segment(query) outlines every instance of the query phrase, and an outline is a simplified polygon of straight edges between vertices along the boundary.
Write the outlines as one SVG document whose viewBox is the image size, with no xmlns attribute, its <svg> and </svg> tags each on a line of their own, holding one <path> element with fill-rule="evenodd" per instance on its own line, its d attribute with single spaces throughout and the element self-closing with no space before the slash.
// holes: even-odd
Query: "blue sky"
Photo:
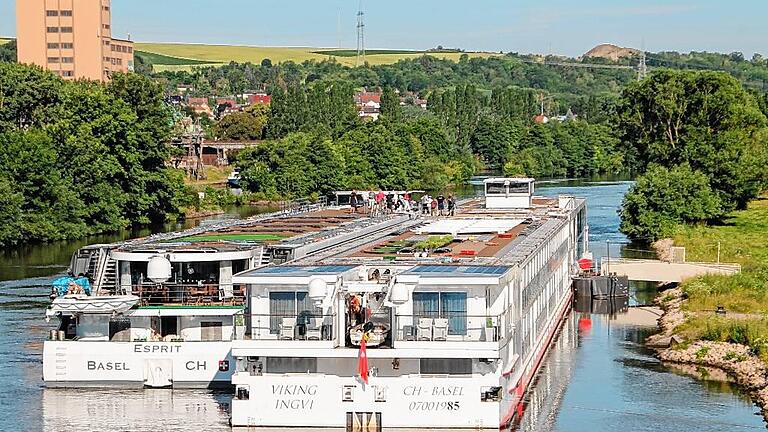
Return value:
<svg viewBox="0 0 768 432">
<path fill-rule="evenodd" d="M 542 0 L 392 0 L 364 1 L 366 24 L 366 46 L 370 48 L 404 48 L 423 49 L 440 45 L 471 50 L 508 51 L 580 55 L 598 43 L 608 42 L 639 48 L 643 43 L 648 51 L 676 50 L 680 51 L 701 50 L 726 52 L 743 51 L 748 58 L 755 52 L 768 53 L 768 0 Z M 340 39 L 344 47 L 355 47 L 356 0 L 113 0 L 113 30 L 118 37 L 129 35 L 138 41 L 188 42 L 251 45 L 336 47 Z M 15 0 L 0 0 L 0 35 L 15 35 Z"/>
</svg>

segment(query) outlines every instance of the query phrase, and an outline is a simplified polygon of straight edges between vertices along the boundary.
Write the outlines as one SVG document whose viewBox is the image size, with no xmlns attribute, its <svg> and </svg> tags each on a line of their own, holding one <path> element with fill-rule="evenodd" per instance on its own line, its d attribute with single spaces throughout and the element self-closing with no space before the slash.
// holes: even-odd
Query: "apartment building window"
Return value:
<svg viewBox="0 0 768 432">
<path fill-rule="evenodd" d="M 127 52 L 129 53 L 133 53 L 133 49 L 132 47 L 128 47 L 128 48 Z"/>
<path fill-rule="evenodd" d="M 47 60 L 48 63 L 58 63 L 60 62 L 60 58 L 58 57 L 48 57 Z"/>
<path fill-rule="evenodd" d="M 105 57 L 103 58 L 104 62 L 110 62 L 111 60 L 111 58 L 109 57 Z"/>
<path fill-rule="evenodd" d="M 66 77 L 72 77 L 74 76 L 74 72 L 72 71 L 59 71 L 61 72 L 61 76 Z"/>
<path fill-rule="evenodd" d="M 109 40 L 105 40 L 104 43 L 105 46 L 110 46 L 111 42 Z"/>
<path fill-rule="evenodd" d="M 50 33 L 59 33 L 59 27 L 47 27 L 47 32 Z"/>
<path fill-rule="evenodd" d="M 60 48 L 60 44 L 58 43 L 48 43 L 47 46 L 48 49 L 58 49 Z"/>
<path fill-rule="evenodd" d="M 60 12 L 60 16 L 69 17 L 73 16 L 73 14 L 72 10 L 63 10 L 61 11 Z"/>
<path fill-rule="evenodd" d="M 51 17 L 55 17 L 59 15 L 59 11 L 55 10 L 47 10 L 46 12 L 46 16 Z"/>
<path fill-rule="evenodd" d="M 103 27 L 106 30 L 108 30 L 112 27 L 108 24 L 104 24 Z"/>
<path fill-rule="evenodd" d="M 66 43 L 61 43 L 61 48 L 64 49 L 73 49 L 73 43 L 68 43 L 64 42 Z"/>
<path fill-rule="evenodd" d="M 62 57 L 61 60 L 62 63 L 74 63 L 74 58 L 72 57 Z"/>
<path fill-rule="evenodd" d="M 60 30 L 61 33 L 71 33 L 73 32 L 73 28 L 71 27 L 61 27 Z"/>
<path fill-rule="evenodd" d="M 102 6 L 103 11 L 107 11 L 106 12 L 110 11 L 110 7 L 108 6 Z"/>
</svg>

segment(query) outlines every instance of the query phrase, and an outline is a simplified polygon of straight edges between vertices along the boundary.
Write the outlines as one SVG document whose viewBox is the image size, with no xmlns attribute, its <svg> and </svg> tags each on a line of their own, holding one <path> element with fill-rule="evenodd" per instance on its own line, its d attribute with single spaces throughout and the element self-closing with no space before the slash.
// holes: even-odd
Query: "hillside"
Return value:
<svg viewBox="0 0 768 432">
<path fill-rule="evenodd" d="M 156 71 L 169 70 L 189 70 L 191 66 L 204 64 L 213 65 L 227 64 L 233 61 L 240 63 L 250 62 L 256 64 L 267 58 L 274 63 L 280 63 L 288 61 L 301 62 L 308 60 L 322 61 L 333 58 L 339 63 L 354 67 L 356 59 L 348 50 L 306 47 L 268 47 L 165 43 L 136 43 L 136 50 L 152 62 Z M 366 60 L 370 65 L 391 64 L 403 59 L 414 58 L 427 54 L 439 58 L 457 61 L 463 53 L 455 52 L 434 52 L 399 50 L 371 50 L 366 56 Z M 474 52 L 465 54 L 471 57 L 487 57 L 499 55 L 492 53 L 481 53 Z"/>
<path fill-rule="evenodd" d="M 632 48 L 627 48 L 621 47 L 611 44 L 600 44 L 593 48 L 583 55 L 583 57 L 596 57 L 616 61 L 622 58 L 631 57 L 641 52 L 639 50 Z"/>
<path fill-rule="evenodd" d="M 0 39 L 0 45 L 10 42 L 11 39 L 1 38 Z"/>
</svg>

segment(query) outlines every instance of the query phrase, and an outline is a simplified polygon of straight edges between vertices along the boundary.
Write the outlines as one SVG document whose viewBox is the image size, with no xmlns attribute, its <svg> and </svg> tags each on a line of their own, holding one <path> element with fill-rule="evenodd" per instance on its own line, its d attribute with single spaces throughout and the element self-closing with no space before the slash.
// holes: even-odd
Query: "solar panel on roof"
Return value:
<svg viewBox="0 0 768 432">
<path fill-rule="evenodd" d="M 477 274 L 498 275 L 502 275 L 507 271 L 508 267 L 498 266 L 478 266 L 474 267 L 469 267 L 463 272 L 469 274 Z"/>
<path fill-rule="evenodd" d="M 294 272 L 302 270 L 304 268 L 298 267 L 266 267 L 264 268 L 258 269 L 255 271 L 259 273 L 270 274 L 282 274 Z"/>
<path fill-rule="evenodd" d="M 456 271 L 459 268 L 455 266 L 424 265 L 420 265 L 413 268 L 410 272 L 417 273 L 451 273 Z"/>
<path fill-rule="evenodd" d="M 338 273 L 347 271 L 354 267 L 350 265 L 326 265 L 324 266 L 319 266 L 312 268 L 307 271 L 310 273 Z"/>
</svg>

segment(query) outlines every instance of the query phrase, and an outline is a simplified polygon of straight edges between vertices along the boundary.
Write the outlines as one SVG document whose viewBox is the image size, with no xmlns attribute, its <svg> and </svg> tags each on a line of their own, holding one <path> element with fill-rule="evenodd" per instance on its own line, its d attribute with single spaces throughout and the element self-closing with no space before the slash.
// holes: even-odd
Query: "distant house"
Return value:
<svg viewBox="0 0 768 432">
<path fill-rule="evenodd" d="M 373 120 L 377 120 L 381 111 L 381 99 L 382 93 L 378 92 L 359 92 L 354 95 L 354 100 L 360 117 L 365 118 L 369 118 Z"/>
<path fill-rule="evenodd" d="M 566 114 L 554 117 L 554 120 L 561 122 L 571 121 L 576 120 L 577 116 L 573 113 L 571 109 L 569 108 Z"/>
<path fill-rule="evenodd" d="M 177 87 L 177 92 L 182 95 L 186 95 L 188 93 L 192 92 L 195 88 L 191 85 L 179 84 Z"/>
<path fill-rule="evenodd" d="M 261 104 L 265 104 L 269 105 L 271 102 L 271 96 L 265 93 L 255 93 L 257 94 L 252 94 L 248 96 L 247 100 L 249 105 Z"/>
<path fill-rule="evenodd" d="M 195 98 L 191 97 L 187 99 L 187 105 L 192 109 L 195 114 L 201 115 L 203 114 L 211 118 L 213 117 L 213 113 L 208 103 L 208 99 L 203 97 Z"/>
<path fill-rule="evenodd" d="M 220 97 L 216 99 L 216 105 L 219 106 L 226 105 L 230 107 L 230 108 L 234 108 L 238 106 L 236 99 L 233 97 Z"/>
<path fill-rule="evenodd" d="M 543 114 L 541 114 L 534 117 L 534 122 L 537 124 L 545 124 L 549 122 L 549 118 L 545 115 Z"/>
</svg>

